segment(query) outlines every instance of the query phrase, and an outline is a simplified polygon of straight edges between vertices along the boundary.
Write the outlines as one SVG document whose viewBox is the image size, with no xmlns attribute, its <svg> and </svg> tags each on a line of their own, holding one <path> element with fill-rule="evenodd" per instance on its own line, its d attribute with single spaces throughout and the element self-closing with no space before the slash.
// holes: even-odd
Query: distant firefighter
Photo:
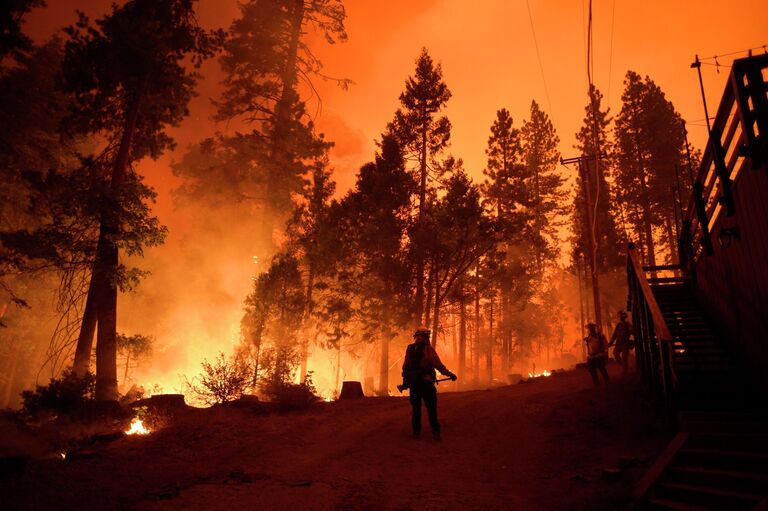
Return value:
<svg viewBox="0 0 768 511">
<path fill-rule="evenodd" d="M 625 373 L 628 371 L 628 363 L 630 347 L 630 337 L 632 333 L 632 325 L 627 319 L 627 313 L 622 310 L 618 312 L 619 320 L 615 328 L 610 341 L 608 347 L 614 346 L 613 355 L 616 361 L 621 364 Z"/>
<path fill-rule="evenodd" d="M 606 360 L 608 356 L 607 351 L 607 344 L 605 336 L 598 330 L 597 325 L 593 323 L 588 323 L 588 336 L 584 338 L 587 348 L 587 367 L 595 385 L 599 385 L 598 370 L 601 374 L 606 382 L 610 381 L 606 368 Z"/>
<path fill-rule="evenodd" d="M 420 328 L 414 334 L 415 343 L 408 345 L 402 369 L 403 384 L 398 387 L 401 391 L 407 388 L 410 389 L 410 401 L 412 408 L 412 429 L 414 438 L 419 438 L 421 431 L 421 403 L 423 399 L 427 410 L 429 421 L 433 436 L 436 440 L 440 440 L 440 426 L 437 413 L 436 369 L 452 380 L 456 382 L 457 376 L 447 369 L 441 361 L 436 351 L 430 344 L 430 329 Z"/>
</svg>

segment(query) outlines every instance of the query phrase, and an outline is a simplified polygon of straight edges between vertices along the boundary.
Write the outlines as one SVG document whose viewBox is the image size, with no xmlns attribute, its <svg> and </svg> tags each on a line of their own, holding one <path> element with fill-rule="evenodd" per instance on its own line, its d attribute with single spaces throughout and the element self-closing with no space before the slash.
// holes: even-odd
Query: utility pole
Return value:
<svg viewBox="0 0 768 511">
<path fill-rule="evenodd" d="M 601 330 L 603 326 L 598 273 L 597 266 L 599 247 L 599 243 L 596 237 L 596 219 L 593 220 L 590 175 L 588 164 L 589 161 L 596 160 L 606 155 L 600 154 L 598 155 L 583 155 L 579 157 L 561 159 L 561 164 L 566 165 L 576 163 L 578 164 L 580 176 L 582 181 L 582 191 L 584 203 L 585 221 L 588 232 L 587 239 L 587 247 L 589 254 L 594 307 L 595 322 Z"/>
<path fill-rule="evenodd" d="M 695 57 L 695 61 L 690 65 L 690 67 L 697 70 L 700 87 L 705 115 L 706 122 L 708 131 L 708 134 L 711 138 L 711 126 L 706 99 L 702 76 L 701 71 L 701 62 L 697 54 Z"/>
</svg>

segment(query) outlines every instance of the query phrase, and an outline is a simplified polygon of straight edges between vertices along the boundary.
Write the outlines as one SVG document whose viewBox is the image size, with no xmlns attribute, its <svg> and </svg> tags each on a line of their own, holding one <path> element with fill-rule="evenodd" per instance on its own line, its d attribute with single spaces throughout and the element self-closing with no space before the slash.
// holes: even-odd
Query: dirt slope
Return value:
<svg viewBox="0 0 768 511">
<path fill-rule="evenodd" d="M 585 371 L 576 371 L 522 385 L 515 385 L 492 390 L 442 394 L 438 397 L 444 440 L 435 443 L 428 435 L 417 441 L 409 437 L 409 406 L 406 398 L 377 398 L 320 405 L 307 412 L 259 417 L 246 411 L 225 409 L 198 411 L 144 438 L 128 437 L 98 449 L 90 459 L 42 460 L 31 464 L 24 473 L 0 482 L 0 501 L 11 505 L 2 509 L 159 510 L 299 509 L 315 510 L 400 509 L 439 510 L 454 509 L 614 509 L 626 503 L 631 486 L 669 438 L 643 406 L 635 381 L 616 377 L 614 383 L 594 390 Z M 605 477 L 603 469 L 625 467 L 615 481 Z"/>
</svg>

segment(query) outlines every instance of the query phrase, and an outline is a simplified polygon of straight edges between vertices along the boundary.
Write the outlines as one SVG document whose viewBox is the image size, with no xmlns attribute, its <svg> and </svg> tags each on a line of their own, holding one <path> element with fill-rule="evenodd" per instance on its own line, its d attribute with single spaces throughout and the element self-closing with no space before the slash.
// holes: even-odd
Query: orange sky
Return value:
<svg viewBox="0 0 768 511">
<path fill-rule="evenodd" d="M 317 123 L 337 145 L 333 158 L 341 191 L 350 186 L 360 165 L 371 159 L 376 139 L 398 106 L 397 98 L 422 46 L 426 46 L 436 60 L 442 62 L 446 82 L 454 93 L 446 112 L 454 125 L 451 152 L 464 159 L 469 172 L 479 177 L 485 161 L 484 151 L 490 125 L 498 108 L 507 107 L 519 126 L 534 98 L 550 115 L 561 139 L 561 153 L 573 156 L 573 135 L 582 121 L 586 87 L 585 56 L 585 12 L 587 0 L 529 0 L 545 78 L 541 78 L 526 0 L 389 0 L 381 3 L 370 0 L 346 0 L 349 42 L 332 46 L 319 43 L 316 50 L 324 61 L 328 75 L 351 78 L 356 84 L 344 92 L 329 83 L 317 82 L 324 104 Z M 705 57 L 768 43 L 768 10 L 762 0 L 634 1 L 595 0 L 594 9 L 595 82 L 607 98 L 613 112 L 619 112 L 623 76 L 629 68 L 651 77 L 667 94 L 683 117 L 689 121 L 704 120 L 695 72 L 688 67 L 697 53 Z M 212 132 L 209 99 L 217 94 L 220 75 L 216 63 L 208 63 L 203 71 L 208 78 L 199 86 L 200 96 L 192 104 L 192 114 L 175 133 L 180 149 Z M 104 11 L 110 0 L 49 1 L 50 8 L 34 15 L 30 23 L 32 31 L 40 37 L 73 20 L 75 6 L 94 16 Z M 237 13 L 236 0 L 199 0 L 200 19 L 206 26 L 226 26 Z M 149 179 L 161 192 L 160 213 L 170 214 L 164 193 L 168 188 L 168 163 L 174 155 L 168 155 L 157 164 L 143 166 Z M 714 67 L 704 66 L 704 77 L 711 111 L 715 110 L 727 75 L 727 68 L 718 75 Z M 706 139 L 703 124 L 690 126 L 692 142 L 701 147 Z M 720 60 L 727 65 L 731 56 Z"/>
</svg>

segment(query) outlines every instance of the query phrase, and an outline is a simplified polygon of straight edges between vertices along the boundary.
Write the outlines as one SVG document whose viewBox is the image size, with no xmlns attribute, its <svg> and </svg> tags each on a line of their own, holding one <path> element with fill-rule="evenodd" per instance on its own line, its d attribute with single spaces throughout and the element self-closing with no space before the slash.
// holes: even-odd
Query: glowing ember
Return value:
<svg viewBox="0 0 768 511">
<path fill-rule="evenodd" d="M 143 424 L 142 420 L 138 419 L 139 418 L 134 418 L 130 425 L 130 429 L 125 432 L 128 435 L 136 435 L 134 434 L 142 435 L 150 434 L 150 430 L 146 428 Z"/>
<path fill-rule="evenodd" d="M 531 378 L 548 377 L 552 374 L 550 371 L 546 370 L 540 373 L 528 373 L 530 379 Z"/>
</svg>

